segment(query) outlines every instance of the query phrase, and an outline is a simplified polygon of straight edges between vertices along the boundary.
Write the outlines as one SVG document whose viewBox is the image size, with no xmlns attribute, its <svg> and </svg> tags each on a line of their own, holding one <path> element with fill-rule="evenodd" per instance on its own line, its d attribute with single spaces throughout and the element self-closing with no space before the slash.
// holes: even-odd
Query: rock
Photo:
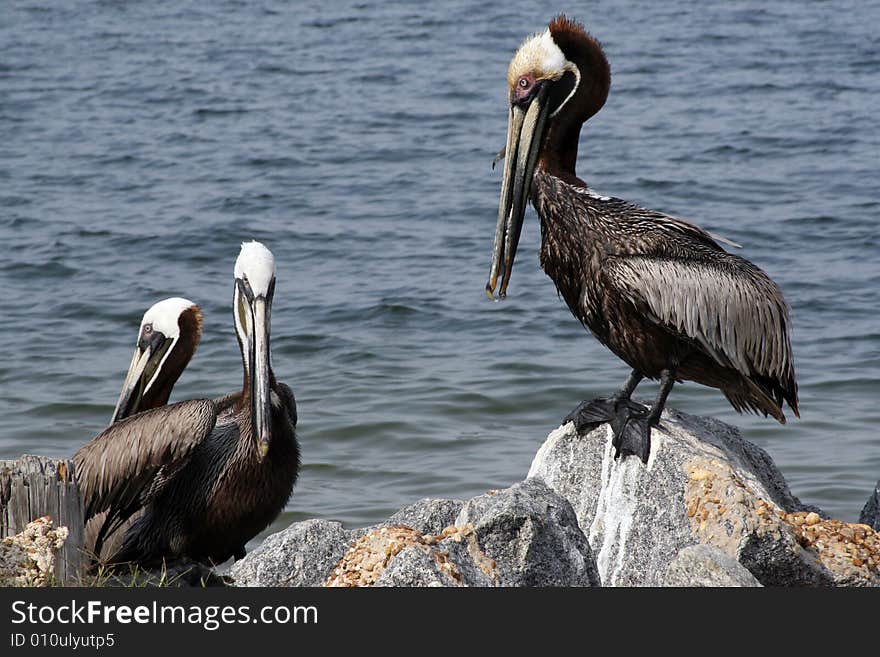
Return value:
<svg viewBox="0 0 880 657">
<path fill-rule="evenodd" d="M 578 526 L 577 519 L 570 504 L 539 481 L 530 479 L 503 491 L 493 491 L 464 503 L 453 524 L 434 534 L 425 534 L 406 525 L 381 526 L 371 529 L 359 537 L 336 566 L 327 584 L 333 586 L 587 586 L 600 584 L 588 542 Z M 396 514 L 391 518 L 426 517 L 414 507 L 433 509 L 426 515 L 439 521 L 435 511 L 442 506 L 449 510 L 462 504 L 443 504 L 433 501 L 428 505 L 419 503 Z"/>
<path fill-rule="evenodd" d="M 455 524 L 455 520 L 464 504 L 462 500 L 424 498 L 399 510 L 391 516 L 385 524 L 390 525 L 405 525 L 424 534 L 439 534 L 444 528 Z"/>
<path fill-rule="evenodd" d="M 471 527 L 449 527 L 440 534 L 426 538 L 433 545 L 408 547 L 398 553 L 376 581 L 374 586 L 414 586 L 451 587 L 455 586 L 480 587 L 497 586 L 497 575 L 494 563 L 481 552 Z"/>
<path fill-rule="evenodd" d="M 372 529 L 357 539 L 334 568 L 326 586 L 331 587 L 394 586 L 488 586 L 496 583 L 495 564 L 481 552 L 472 527 L 448 527 L 436 535 L 424 534 L 404 525 L 383 526 Z"/>
<path fill-rule="evenodd" d="M 480 549 L 496 564 L 499 583 L 504 586 L 600 586 L 599 576 L 590 546 L 578 525 L 577 518 L 569 502 L 538 480 L 532 479 L 517 484 L 503 491 L 491 492 L 467 501 L 454 523 L 458 526 L 473 526 Z"/>
<path fill-rule="evenodd" d="M 444 587 L 459 586 L 461 578 L 460 573 L 455 573 L 458 577 L 449 572 L 444 571 L 433 555 L 412 545 L 403 549 L 384 570 L 372 584 L 378 587 Z"/>
<path fill-rule="evenodd" d="M 236 586 L 322 586 L 329 576 L 334 566 L 342 557 L 351 542 L 350 533 L 338 522 L 314 519 L 294 523 L 284 530 L 268 536 L 258 548 L 233 565 L 229 573 Z"/>
<path fill-rule="evenodd" d="M 570 502 L 596 556 L 600 576 L 605 586 L 661 586 L 672 560 L 686 547 L 701 544 L 717 547 L 743 565 L 764 585 L 880 585 L 880 563 L 875 549 L 876 535 L 864 533 L 861 544 L 847 543 L 846 535 L 860 533 L 859 526 L 824 519 L 816 509 L 802 505 L 790 492 L 782 476 L 766 452 L 742 439 L 737 429 L 712 419 L 692 416 L 669 409 L 663 416 L 663 431 L 653 430 L 651 454 L 647 465 L 633 457 L 614 460 L 609 426 L 605 425 L 584 436 L 577 436 L 571 423 L 552 432 L 537 453 L 528 475 L 542 480 Z"/>
<path fill-rule="evenodd" d="M 853 586 L 880 585 L 880 533 L 870 526 L 878 517 L 877 490 L 862 515 L 863 525 L 834 520 L 794 497 L 767 453 L 743 439 L 735 428 L 714 420 L 668 410 L 663 417 L 662 430 L 655 430 L 648 465 L 633 457 L 615 460 L 607 425 L 579 438 L 570 424 L 551 433 L 535 457 L 526 480 L 501 491 L 491 491 L 465 502 L 452 499 L 423 499 L 405 507 L 377 526 L 346 531 L 340 523 L 317 520 L 296 523 L 266 539 L 261 547 L 234 565 L 229 574 L 238 586 L 598 586 Z"/>
<path fill-rule="evenodd" d="M 880 481 L 878 481 L 872 494 L 866 503 L 860 515 L 859 522 L 869 526 L 876 531 L 880 531 Z"/>
<path fill-rule="evenodd" d="M 31 522 L 19 533 L 0 540 L 0 586 L 35 587 L 47 586 L 54 583 L 55 558 L 57 553 L 61 550 L 68 536 L 68 531 L 66 527 L 53 528 L 51 517 L 43 516 Z"/>
<path fill-rule="evenodd" d="M 675 587 L 760 587 L 761 585 L 755 577 L 737 561 L 722 550 L 708 545 L 699 544 L 684 548 L 670 563 L 665 573 L 664 586 Z"/>
</svg>

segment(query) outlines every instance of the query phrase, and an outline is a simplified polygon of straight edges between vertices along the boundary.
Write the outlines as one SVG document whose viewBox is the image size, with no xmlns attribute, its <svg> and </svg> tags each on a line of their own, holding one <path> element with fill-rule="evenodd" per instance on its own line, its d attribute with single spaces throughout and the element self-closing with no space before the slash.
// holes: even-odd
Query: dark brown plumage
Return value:
<svg viewBox="0 0 880 657">
<path fill-rule="evenodd" d="M 180 557 L 215 563 L 244 556 L 246 543 L 278 516 L 291 494 L 299 469 L 299 448 L 295 433 L 297 419 L 295 399 L 289 387 L 276 380 L 269 361 L 269 320 L 275 284 L 274 258 L 261 243 L 244 243 L 235 267 L 234 318 L 244 369 L 243 390 L 215 400 L 192 400 L 164 406 L 176 378 L 189 358 L 172 358 L 177 345 L 189 345 L 194 350 L 200 325 L 181 315 L 181 335 L 170 348 L 151 331 L 141 330 L 138 347 L 115 414 L 135 413 L 116 422 L 78 451 L 74 457 L 86 507 L 87 529 L 98 562 L 113 564 L 132 562 L 148 565 Z M 143 400 L 157 407 L 137 413 Z M 167 358 L 156 363 L 168 349 Z"/>
<path fill-rule="evenodd" d="M 291 391 L 286 385 L 275 382 L 273 376 L 272 424 L 275 430 L 268 452 L 260 460 L 254 445 L 249 392 L 244 391 L 213 401 L 197 400 L 214 407 L 216 424 L 203 440 L 198 441 L 183 464 L 161 480 L 154 479 L 142 513 L 131 525 L 118 551 L 108 557 L 109 562 L 155 563 L 164 558 L 185 557 L 209 563 L 220 563 L 232 557 L 241 558 L 245 553 L 245 544 L 272 522 L 283 509 L 289 498 L 296 480 L 299 464 L 299 450 L 294 429 L 296 422 L 295 402 Z"/>
<path fill-rule="evenodd" d="M 673 382 L 689 380 L 720 389 L 736 410 L 758 412 L 784 422 L 783 401 L 798 415 L 797 388 L 789 336 L 788 308 L 778 287 L 762 270 L 743 258 L 726 252 L 718 243 L 719 239 L 693 224 L 621 200 L 595 195 L 575 173 L 579 133 L 584 122 L 603 107 L 610 85 L 610 68 L 598 42 L 573 21 L 561 16 L 550 23 L 547 31 L 525 41 L 511 63 L 507 78 L 511 87 L 511 114 L 493 267 L 487 290 L 491 293 L 501 276 L 501 297 L 505 296 L 527 198 L 531 201 L 541 221 L 541 264 L 572 312 L 602 343 L 634 369 L 624 389 L 608 399 L 582 403 L 566 420 L 573 420 L 580 431 L 607 421 L 612 425 L 617 453 L 635 453 L 647 462 L 651 426 L 656 426 Z M 661 390 L 650 412 L 629 399 L 642 377 L 661 379 Z"/>
</svg>

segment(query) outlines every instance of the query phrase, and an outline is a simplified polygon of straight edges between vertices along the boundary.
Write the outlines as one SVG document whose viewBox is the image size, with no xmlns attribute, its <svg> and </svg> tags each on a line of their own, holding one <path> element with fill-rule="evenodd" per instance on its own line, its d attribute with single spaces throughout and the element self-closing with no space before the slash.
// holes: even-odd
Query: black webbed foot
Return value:
<svg viewBox="0 0 880 657">
<path fill-rule="evenodd" d="M 612 424 L 612 429 L 614 436 L 612 444 L 615 448 L 615 459 L 629 455 L 638 456 L 646 465 L 650 454 L 651 442 L 651 426 L 646 409 L 643 408 L 640 413 L 632 413 L 625 417 L 617 417 Z"/>
<path fill-rule="evenodd" d="M 609 423 L 612 429 L 613 436 L 612 445 L 615 449 L 614 459 L 631 454 L 639 457 L 643 462 L 647 464 L 651 443 L 651 429 L 656 423 L 650 415 L 648 409 L 642 405 L 627 399 L 617 399 L 613 397 L 608 399 L 599 399 L 583 402 L 563 419 L 563 423 L 573 422 L 577 433 L 581 435 L 593 430 L 602 424 Z"/>
<path fill-rule="evenodd" d="M 563 425 L 573 421 L 577 434 L 582 435 L 595 429 L 603 423 L 610 422 L 614 415 L 614 410 L 615 402 L 611 399 L 596 399 L 581 402 L 573 411 L 566 415 L 562 422 Z"/>
</svg>

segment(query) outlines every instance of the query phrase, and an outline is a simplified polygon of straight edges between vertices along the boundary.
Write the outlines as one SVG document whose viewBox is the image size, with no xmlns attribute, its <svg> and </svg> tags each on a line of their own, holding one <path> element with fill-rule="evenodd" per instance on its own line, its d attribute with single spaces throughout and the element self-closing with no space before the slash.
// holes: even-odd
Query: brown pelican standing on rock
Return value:
<svg viewBox="0 0 880 657">
<path fill-rule="evenodd" d="M 634 369 L 623 389 L 611 397 L 581 403 L 564 421 L 573 421 L 580 434 L 609 421 L 614 435 L 615 456 L 633 453 L 648 462 L 651 428 L 658 425 L 666 399 L 676 381 L 690 380 L 720 389 L 734 408 L 770 415 L 784 424 L 783 399 L 798 416 L 797 386 L 789 337 L 788 309 L 780 289 L 764 272 L 746 260 L 723 250 L 717 237 L 688 222 L 617 199 L 596 195 L 575 173 L 579 134 L 583 123 L 603 107 L 610 85 L 610 68 L 600 45 L 577 23 L 559 15 L 544 32 L 524 41 L 508 68 L 510 109 L 505 163 L 492 266 L 486 293 L 492 298 L 500 276 L 500 297 L 505 297 L 527 203 L 530 199 L 541 221 L 541 264 L 574 315 L 609 349 Z M 644 377 L 661 380 L 659 393 L 650 411 L 629 398 Z"/>
<path fill-rule="evenodd" d="M 116 549 L 101 558 L 106 563 L 134 562 L 148 565 L 179 557 L 214 563 L 245 556 L 245 544 L 279 515 L 290 496 L 299 469 L 299 448 L 295 434 L 296 404 L 290 388 L 276 380 L 270 364 L 270 316 L 275 284 L 274 258 L 269 250 L 258 242 L 243 243 L 234 271 L 233 315 L 244 368 L 243 390 L 215 400 L 192 400 L 148 410 L 116 422 L 76 453 L 75 460 L 89 515 L 106 511 L 117 518 L 105 535 L 131 518 Z M 130 372 L 125 384 L 138 386 L 143 377 Z M 136 353 L 132 366 L 140 362 Z M 119 402 L 127 398 L 125 388 Z"/>
</svg>

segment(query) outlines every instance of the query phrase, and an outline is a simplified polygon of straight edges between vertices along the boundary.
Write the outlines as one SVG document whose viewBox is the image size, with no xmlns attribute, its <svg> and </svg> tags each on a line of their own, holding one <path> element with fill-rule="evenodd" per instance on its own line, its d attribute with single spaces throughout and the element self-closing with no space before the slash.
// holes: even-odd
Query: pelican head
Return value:
<svg viewBox="0 0 880 657">
<path fill-rule="evenodd" d="M 573 177 L 579 133 L 583 122 L 598 111 L 605 102 L 610 84 L 610 72 L 607 61 L 598 42 L 584 31 L 581 25 L 563 16 L 559 16 L 551 22 L 546 30 L 530 37 L 519 47 L 508 68 L 509 114 L 507 141 L 503 152 L 506 157 L 490 276 L 486 289 L 488 296 L 493 297 L 498 278 L 502 278 L 499 293 L 501 299 L 505 296 L 522 227 L 522 223 L 536 166 Z"/>
<path fill-rule="evenodd" d="M 137 345 L 112 418 L 112 423 L 141 411 L 163 405 L 167 402 L 174 384 L 181 374 L 194 353 L 201 336 L 202 315 L 200 308 L 190 300 L 178 297 L 163 299 L 147 310 L 142 319 L 139 330 Z"/>
<path fill-rule="evenodd" d="M 252 427 L 259 459 L 264 459 L 272 439 L 271 420 L 271 391 L 272 377 L 270 363 L 270 325 L 271 307 L 275 285 L 275 268 L 273 254 L 262 243 L 251 241 L 242 244 L 234 269 L 235 284 L 233 305 L 236 330 L 240 344 L 245 372 L 245 393 L 250 399 Z"/>
</svg>

